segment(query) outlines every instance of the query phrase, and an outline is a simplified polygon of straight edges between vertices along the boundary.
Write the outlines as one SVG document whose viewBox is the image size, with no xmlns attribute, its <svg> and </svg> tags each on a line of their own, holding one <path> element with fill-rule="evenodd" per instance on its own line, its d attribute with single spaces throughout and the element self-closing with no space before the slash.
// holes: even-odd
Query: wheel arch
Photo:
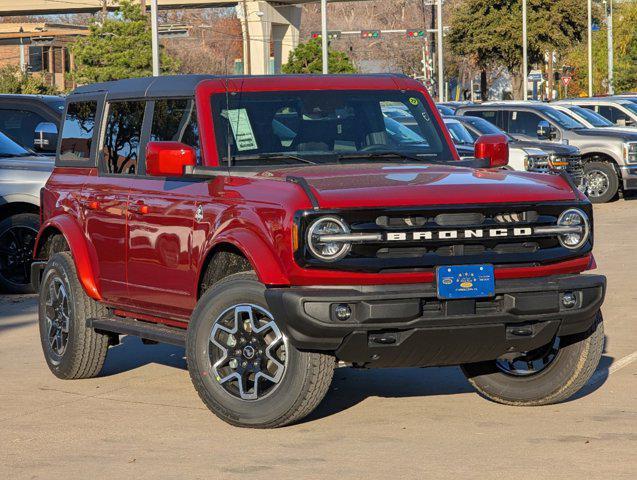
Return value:
<svg viewBox="0 0 637 480">
<path fill-rule="evenodd" d="M 17 214 L 28 213 L 39 214 L 39 206 L 35 203 L 30 201 L 30 198 L 22 198 L 15 200 L 5 197 L 0 197 L 0 221 Z"/>
<path fill-rule="evenodd" d="M 74 219 L 67 215 L 59 215 L 48 220 L 42 225 L 35 244 L 34 251 L 34 259 L 46 260 L 46 253 L 42 249 L 49 239 L 56 235 L 62 235 L 68 246 L 75 265 L 80 283 L 89 297 L 98 300 L 102 299 L 100 291 L 98 266 L 95 252 L 90 247 L 79 225 Z"/>
</svg>

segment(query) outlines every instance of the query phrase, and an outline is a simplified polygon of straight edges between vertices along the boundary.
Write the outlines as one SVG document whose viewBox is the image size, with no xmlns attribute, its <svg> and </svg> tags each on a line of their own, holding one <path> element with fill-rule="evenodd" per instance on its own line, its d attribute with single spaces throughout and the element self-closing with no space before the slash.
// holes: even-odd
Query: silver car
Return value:
<svg viewBox="0 0 637 480">
<path fill-rule="evenodd" d="M 30 274 L 30 267 L 35 239 L 39 229 L 40 219 L 39 213 L 40 201 L 40 190 L 44 185 L 53 168 L 54 161 L 52 157 L 37 156 L 19 145 L 0 132 L 0 291 L 12 293 L 31 293 Z"/>
</svg>

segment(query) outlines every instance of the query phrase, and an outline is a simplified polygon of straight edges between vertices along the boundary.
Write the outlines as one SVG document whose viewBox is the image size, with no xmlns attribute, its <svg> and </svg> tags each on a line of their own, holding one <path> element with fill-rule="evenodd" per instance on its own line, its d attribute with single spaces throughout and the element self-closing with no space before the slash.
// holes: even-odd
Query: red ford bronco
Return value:
<svg viewBox="0 0 637 480">
<path fill-rule="evenodd" d="M 199 396 L 214 413 L 231 424 L 250 427 L 275 427 L 298 421 L 311 412 L 326 394 L 337 361 L 364 368 L 459 365 L 478 392 L 495 401 L 513 405 L 542 405 L 566 400 L 583 386 L 599 363 L 604 339 L 600 310 L 605 294 L 605 277 L 582 273 L 594 268 L 592 206 L 565 175 L 506 172 L 507 144 L 501 136 L 481 137 L 476 146 L 476 160 L 460 160 L 431 100 L 421 84 L 402 76 L 232 77 L 180 76 L 127 80 L 81 87 L 68 97 L 54 172 L 42 192 L 42 225 L 36 244 L 31 279 L 40 292 L 39 319 L 42 345 L 49 368 L 59 378 L 74 379 L 98 376 L 108 350 L 122 335 L 185 346 L 190 374 Z M 413 117 L 416 128 L 407 128 L 384 113 L 398 107 Z"/>
</svg>

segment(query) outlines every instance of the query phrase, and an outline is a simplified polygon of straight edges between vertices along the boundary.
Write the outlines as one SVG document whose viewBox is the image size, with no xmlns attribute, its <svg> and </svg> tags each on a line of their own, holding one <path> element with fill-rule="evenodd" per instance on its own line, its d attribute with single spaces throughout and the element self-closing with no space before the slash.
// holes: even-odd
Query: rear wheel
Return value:
<svg viewBox="0 0 637 480">
<path fill-rule="evenodd" d="M 333 374 L 334 358 L 324 354 L 299 351 L 288 342 L 276 320 L 268 310 L 264 295 L 265 287 L 250 273 L 238 273 L 218 282 L 203 295 L 192 315 L 188 330 L 187 347 L 188 367 L 195 389 L 209 409 L 224 421 L 237 426 L 257 428 L 271 428 L 290 424 L 309 414 L 320 402 L 328 390 Z"/>
<path fill-rule="evenodd" d="M 50 369 L 58 377 L 64 379 L 92 378 L 98 375 L 104 363 L 109 345 L 109 337 L 105 334 L 101 334 L 86 326 L 87 319 L 106 315 L 106 308 L 87 296 L 78 280 L 74 263 L 70 253 L 64 252 L 53 254 L 44 271 L 40 289 L 39 306 L 39 325 L 41 342 L 45 358 Z"/>
<path fill-rule="evenodd" d="M 603 320 L 600 312 L 590 330 L 583 334 L 566 337 L 557 337 L 548 345 L 529 352 L 507 354 L 497 360 L 464 365 L 462 368 L 470 383 L 484 396 L 499 403 L 521 406 L 531 406 L 551 404 L 566 400 L 582 388 L 591 377 L 598 365 L 602 354 L 604 342 Z"/>
<path fill-rule="evenodd" d="M 23 213 L 11 216 L 0 222 L 0 289 L 10 293 L 32 293 L 33 291 L 30 280 L 30 270 L 35 242 L 39 228 L 39 216 L 31 213 Z"/>
<path fill-rule="evenodd" d="M 611 163 L 605 162 L 592 161 L 584 164 L 584 176 L 586 180 L 587 187 L 586 194 L 592 203 L 605 203 L 613 199 L 617 194 L 619 187 L 619 179 L 616 171 L 614 167 Z"/>
</svg>

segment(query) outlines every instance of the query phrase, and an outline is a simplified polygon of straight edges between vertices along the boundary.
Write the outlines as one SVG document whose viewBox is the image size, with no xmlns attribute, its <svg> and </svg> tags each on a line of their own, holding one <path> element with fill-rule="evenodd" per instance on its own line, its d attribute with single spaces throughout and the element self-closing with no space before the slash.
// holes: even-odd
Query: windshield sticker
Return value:
<svg viewBox="0 0 637 480">
<path fill-rule="evenodd" d="M 413 97 L 411 97 L 410 99 L 409 97 L 409 102 L 413 105 L 417 106 L 420 103 L 418 99 Z"/>
<path fill-rule="evenodd" d="M 246 109 L 235 109 L 227 111 L 232 131 L 235 138 L 237 150 L 240 151 L 254 150 L 258 149 L 258 145 L 250 121 L 248 114 Z"/>
<path fill-rule="evenodd" d="M 428 114 L 426 113 L 428 112 L 422 112 L 422 116 L 423 118 L 426 122 L 430 122 L 430 118 Z"/>
</svg>

